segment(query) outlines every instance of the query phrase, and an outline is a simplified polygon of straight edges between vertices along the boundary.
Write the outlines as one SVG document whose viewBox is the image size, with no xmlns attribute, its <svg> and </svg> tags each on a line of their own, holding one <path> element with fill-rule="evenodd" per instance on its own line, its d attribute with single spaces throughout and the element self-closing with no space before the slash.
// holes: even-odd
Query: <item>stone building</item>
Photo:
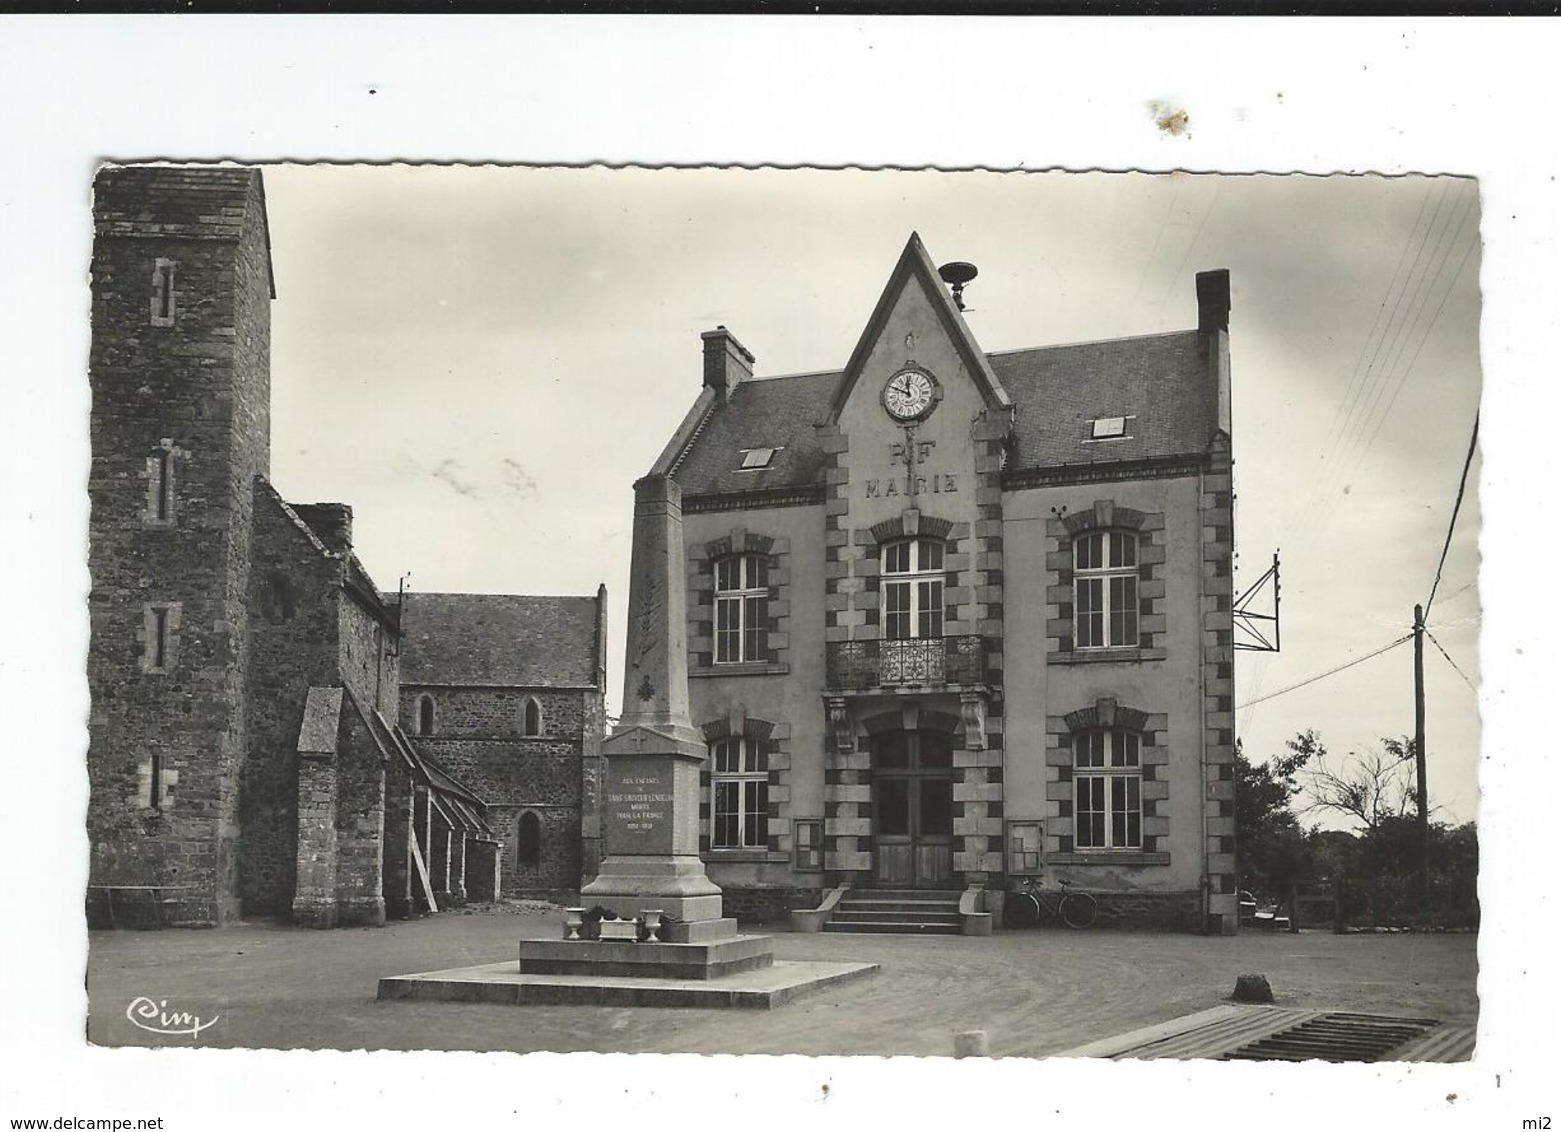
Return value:
<svg viewBox="0 0 1561 1132">
<path fill-rule="evenodd" d="M 1182 332 L 986 354 L 913 234 L 844 369 L 756 379 L 751 355 L 725 327 L 704 334 L 702 391 L 653 468 L 680 488 L 687 558 L 690 701 L 708 744 L 701 852 L 731 911 L 755 917 L 812 904 L 827 886 L 944 892 L 978 885 L 1000 892 L 1035 874 L 1074 881 L 1098 895 L 1102 920 L 1233 932 L 1236 920 L 1232 795 L 1232 508 L 1227 271 L 1197 275 L 1197 327 Z"/>
<path fill-rule="evenodd" d="M 601 743 L 605 727 L 607 602 L 605 586 L 593 597 L 412 593 L 403 598 L 400 721 L 422 751 L 465 782 L 485 800 L 487 819 L 499 838 L 505 896 L 560 896 L 573 893 L 596 872 L 600 859 Z"/>
<path fill-rule="evenodd" d="M 504 860 L 482 796 L 421 750 L 399 725 L 402 610 L 383 597 L 352 550 L 352 510 L 341 504 L 288 504 L 269 482 L 270 304 L 274 296 L 263 185 L 258 170 L 151 166 L 103 169 L 95 182 L 92 278 L 90 533 L 89 910 L 119 894 L 152 899 L 175 922 L 215 925 L 242 915 L 285 916 L 312 925 L 364 923 L 498 894 Z M 444 683 L 425 663 L 419 678 Z M 568 787 L 569 804 L 578 807 L 578 783 Z"/>
</svg>

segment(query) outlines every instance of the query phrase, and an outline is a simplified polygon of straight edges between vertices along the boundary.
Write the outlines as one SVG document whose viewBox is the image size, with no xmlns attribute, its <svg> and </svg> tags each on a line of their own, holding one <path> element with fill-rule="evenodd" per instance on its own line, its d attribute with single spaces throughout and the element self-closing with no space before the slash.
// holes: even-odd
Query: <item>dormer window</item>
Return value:
<svg viewBox="0 0 1561 1132">
<path fill-rule="evenodd" d="M 769 466 L 774 456 L 780 449 L 776 447 L 759 447 L 740 450 L 741 456 L 740 470 L 756 470 L 765 468 Z"/>
<path fill-rule="evenodd" d="M 1087 440 L 1106 440 L 1127 438 L 1128 422 L 1135 418 L 1128 416 L 1113 416 L 1093 419 L 1090 423 L 1090 430 Z"/>
</svg>

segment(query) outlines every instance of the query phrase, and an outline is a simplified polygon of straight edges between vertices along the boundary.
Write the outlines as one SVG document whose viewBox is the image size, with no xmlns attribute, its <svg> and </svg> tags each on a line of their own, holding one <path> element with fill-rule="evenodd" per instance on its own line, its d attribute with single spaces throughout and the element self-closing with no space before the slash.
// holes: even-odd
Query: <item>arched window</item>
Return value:
<svg viewBox="0 0 1561 1132">
<path fill-rule="evenodd" d="M 523 734 L 528 737 L 535 737 L 541 735 L 541 719 L 540 706 L 535 698 L 528 697 L 525 703 L 523 711 Z"/>
<path fill-rule="evenodd" d="M 1141 828 L 1142 823 L 1140 737 L 1136 732 L 1117 729 L 1091 729 L 1074 734 L 1074 808 L 1075 848 L 1080 849 L 1138 849 L 1142 845 Z"/>
<path fill-rule="evenodd" d="M 516 855 L 517 865 L 522 867 L 535 866 L 540 863 L 542 834 L 540 821 L 536 813 L 528 811 L 522 814 L 518 821 L 516 847 Z"/>
<path fill-rule="evenodd" d="M 1107 530 L 1083 534 L 1074 540 L 1075 647 L 1079 649 L 1139 646 L 1137 535 L 1130 531 Z"/>
<path fill-rule="evenodd" d="M 434 733 L 435 723 L 435 707 L 433 699 L 430 695 L 424 694 L 418 699 L 417 732 L 419 736 L 429 736 Z"/>
<path fill-rule="evenodd" d="M 884 544 L 881 585 L 883 635 L 886 640 L 903 640 L 915 638 L 941 638 L 943 634 L 943 578 L 944 543 L 929 539 L 904 539 Z"/>
<path fill-rule="evenodd" d="M 766 560 L 762 555 L 742 554 L 725 557 L 716 562 L 715 609 L 715 663 L 759 662 L 766 660 L 767 593 Z"/>
<path fill-rule="evenodd" d="M 768 778 L 759 741 L 751 738 L 732 738 L 713 743 L 710 748 L 712 768 L 711 849 L 764 848 L 767 844 L 768 799 L 767 794 Z"/>
</svg>

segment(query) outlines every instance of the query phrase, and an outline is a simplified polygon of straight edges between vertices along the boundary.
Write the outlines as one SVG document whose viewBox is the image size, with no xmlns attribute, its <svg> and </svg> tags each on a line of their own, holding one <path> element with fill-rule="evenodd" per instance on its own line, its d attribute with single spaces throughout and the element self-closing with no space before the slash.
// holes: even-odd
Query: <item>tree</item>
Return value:
<svg viewBox="0 0 1561 1132">
<path fill-rule="evenodd" d="M 1307 770 L 1304 791 L 1308 800 L 1302 812 L 1326 811 L 1339 814 L 1353 820 L 1369 835 L 1391 820 L 1404 818 L 1414 813 L 1415 788 L 1410 763 L 1414 757 L 1414 740 L 1408 737 L 1382 739 L 1382 751 L 1352 752 L 1340 763 L 1330 763 L 1326 750 L 1309 730 L 1298 738 L 1315 741 L 1315 756 Z M 1291 740 L 1288 745 L 1297 750 L 1297 741 Z"/>
<path fill-rule="evenodd" d="M 1309 731 L 1286 743 L 1290 753 L 1276 756 L 1261 764 L 1248 761 L 1238 740 L 1235 757 L 1234 798 L 1239 875 L 1246 886 L 1278 898 L 1288 893 L 1291 884 L 1304 872 L 1307 858 L 1306 838 L 1291 804 L 1303 788 L 1296 777 L 1310 761 L 1324 751 L 1314 732 Z"/>
</svg>

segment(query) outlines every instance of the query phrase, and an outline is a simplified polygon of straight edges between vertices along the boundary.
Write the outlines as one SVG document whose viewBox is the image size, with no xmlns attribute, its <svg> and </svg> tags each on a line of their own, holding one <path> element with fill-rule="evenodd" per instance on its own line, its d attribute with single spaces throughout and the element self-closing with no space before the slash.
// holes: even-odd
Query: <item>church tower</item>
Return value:
<svg viewBox="0 0 1561 1132">
<path fill-rule="evenodd" d="M 185 919 L 216 924 L 237 914 L 238 785 L 245 746 L 244 689 L 247 677 L 247 595 L 251 567 L 255 478 L 269 472 L 269 304 L 274 295 L 262 180 L 258 170 L 150 166 L 102 169 L 94 185 L 95 237 L 92 264 L 90 539 L 90 781 L 91 883 L 176 885 Z"/>
</svg>

